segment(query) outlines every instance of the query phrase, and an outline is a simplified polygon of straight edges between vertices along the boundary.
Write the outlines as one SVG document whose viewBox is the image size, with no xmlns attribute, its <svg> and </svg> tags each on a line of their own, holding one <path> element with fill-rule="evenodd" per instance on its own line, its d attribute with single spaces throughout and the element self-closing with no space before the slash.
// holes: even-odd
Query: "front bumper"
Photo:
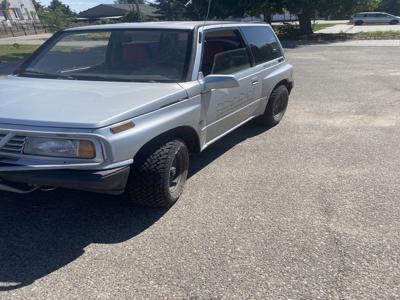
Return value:
<svg viewBox="0 0 400 300">
<path fill-rule="evenodd" d="M 114 156 L 111 144 L 105 136 L 94 133 L 90 129 L 37 127 L 18 125 L 0 124 L 0 190 L 22 193 L 26 193 L 39 188 L 47 189 L 56 187 L 104 193 L 113 194 L 121 194 L 125 189 L 133 159 L 124 160 Z M 44 157 L 24 154 L 24 146 L 27 138 L 31 136 L 85 140 L 90 140 L 96 147 L 96 157 L 92 159 Z"/>
<path fill-rule="evenodd" d="M 130 173 L 130 166 L 125 166 L 117 168 L 104 170 L 89 171 L 87 170 L 41 170 L 9 171 L 0 171 L 0 190 L 13 191 L 31 191 L 27 188 L 21 188 L 17 185 L 23 184 L 27 186 L 42 187 L 56 187 L 102 193 L 117 195 L 123 193 Z"/>
</svg>

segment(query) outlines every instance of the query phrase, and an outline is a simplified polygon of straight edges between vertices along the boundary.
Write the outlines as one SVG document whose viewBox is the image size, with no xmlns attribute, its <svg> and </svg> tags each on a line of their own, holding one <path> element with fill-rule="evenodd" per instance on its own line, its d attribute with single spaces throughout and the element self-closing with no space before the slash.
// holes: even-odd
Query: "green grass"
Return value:
<svg viewBox="0 0 400 300">
<path fill-rule="evenodd" d="M 368 32 L 364 32 L 357 34 L 358 37 L 371 38 L 383 38 L 388 37 L 386 38 L 400 37 L 400 31 L 391 30 L 389 31 L 378 31 Z"/>
<path fill-rule="evenodd" d="M 111 33 L 107 32 L 94 32 L 96 33 L 91 33 L 89 36 L 90 40 L 104 40 L 108 41 L 111 35 Z"/>
<path fill-rule="evenodd" d="M 284 24 L 282 25 L 273 25 L 273 27 L 276 32 L 281 38 L 292 39 L 296 39 L 301 35 L 298 24 Z M 337 25 L 339 25 L 337 23 L 325 24 L 312 23 L 312 28 L 314 32 L 315 32 L 319 30 Z"/>
<path fill-rule="evenodd" d="M 335 23 L 327 24 L 320 24 L 316 23 L 314 24 L 313 25 L 313 30 L 314 32 L 327 28 L 332 27 L 336 25 L 340 25 Z"/>
<path fill-rule="evenodd" d="M 36 50 L 39 46 L 40 45 L 23 45 L 16 44 L 12 45 L 0 45 L 0 63 L 4 63 L 16 61 L 19 61 L 26 58 L 27 57 Z"/>
<path fill-rule="evenodd" d="M 0 45 L 0 63 L 5 63 L 23 60 L 33 53 L 40 45 L 28 45 L 15 44 L 11 45 Z M 72 46 L 57 46 L 51 51 L 58 52 L 68 52 L 79 49 L 82 47 Z"/>
</svg>

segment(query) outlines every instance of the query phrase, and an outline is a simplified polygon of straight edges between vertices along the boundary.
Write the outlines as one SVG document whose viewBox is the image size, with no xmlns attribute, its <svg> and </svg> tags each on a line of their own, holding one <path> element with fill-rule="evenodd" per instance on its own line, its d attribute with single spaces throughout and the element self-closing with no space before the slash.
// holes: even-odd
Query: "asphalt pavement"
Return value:
<svg viewBox="0 0 400 300">
<path fill-rule="evenodd" d="M 0 194 L 0 299 L 290 299 L 394 299 L 400 297 L 400 105 L 399 47 L 310 46 L 287 49 L 288 60 L 294 65 L 296 82 L 286 117 L 280 125 L 269 130 L 249 124 L 242 127 L 214 145 L 201 155 L 192 158 L 192 170 L 184 195 L 174 207 L 167 211 L 129 207 L 123 199 L 78 192 L 59 190 L 48 193 L 40 192 L 27 196 L 4 193 Z"/>
</svg>

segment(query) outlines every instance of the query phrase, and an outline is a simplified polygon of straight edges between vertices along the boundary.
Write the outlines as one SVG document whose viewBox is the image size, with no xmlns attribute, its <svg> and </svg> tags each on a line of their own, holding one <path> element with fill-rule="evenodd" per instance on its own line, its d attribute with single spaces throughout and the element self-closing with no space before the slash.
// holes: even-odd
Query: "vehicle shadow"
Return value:
<svg viewBox="0 0 400 300">
<path fill-rule="evenodd" d="M 20 195 L 8 193 L 0 193 L 0 291 L 14 290 L 31 284 L 36 280 L 41 278 L 72 262 L 84 253 L 84 248 L 93 243 L 99 243 L 110 244 L 124 242 L 136 236 L 151 226 L 166 213 L 166 209 L 131 208 L 125 198 L 59 189 L 51 192 L 37 192 L 27 195 Z M 193 175 L 234 146 L 246 139 L 264 132 L 265 128 L 256 127 L 249 124 L 242 127 L 213 145 L 201 155 L 193 157 L 190 174 Z"/>
<path fill-rule="evenodd" d="M 251 122 L 242 126 L 218 141 L 211 145 L 202 153 L 193 157 L 190 162 L 191 166 L 189 172 L 189 178 L 194 175 L 198 172 L 216 159 L 221 156 L 235 146 L 248 139 L 259 135 L 271 129 L 264 126 L 260 126 L 253 123 L 255 122 Z"/>
<path fill-rule="evenodd" d="M 36 280 L 49 274 L 75 260 L 84 253 L 84 248 L 92 243 L 102 243 L 109 244 L 122 242 L 128 240 L 142 232 L 154 223 L 166 213 L 166 209 L 131 208 L 123 197 L 114 197 L 96 194 L 64 190 L 57 190 L 49 193 L 37 192 L 27 195 L 18 195 L 6 193 L 0 193 L 0 291 L 17 289 L 30 284 Z"/>
</svg>

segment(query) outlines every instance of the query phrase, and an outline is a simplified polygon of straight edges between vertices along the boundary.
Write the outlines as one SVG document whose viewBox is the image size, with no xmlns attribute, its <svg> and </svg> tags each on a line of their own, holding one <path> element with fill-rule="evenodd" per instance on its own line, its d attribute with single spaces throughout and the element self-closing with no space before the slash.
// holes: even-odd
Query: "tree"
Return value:
<svg viewBox="0 0 400 300">
<path fill-rule="evenodd" d="M 114 3 L 117 4 L 135 4 L 136 2 L 136 0 L 115 0 Z M 145 3 L 144 0 L 138 0 L 139 2 L 139 4 L 143 4 Z"/>
<path fill-rule="evenodd" d="M 135 7 L 135 11 L 138 11 L 138 13 L 132 11 L 127 14 L 124 19 L 126 20 L 129 19 L 133 19 L 137 22 L 142 20 L 143 18 L 142 14 L 140 12 L 140 8 L 139 4 L 144 4 L 144 0 L 115 0 L 114 3 L 119 4 L 131 4 L 131 5 L 135 4 L 136 8 Z"/>
<path fill-rule="evenodd" d="M 352 13 L 364 10 L 373 10 L 377 8 L 381 0 L 212 0 L 211 9 L 209 19 L 224 19 L 228 17 L 241 17 L 247 14 L 253 15 L 258 14 L 263 14 L 266 22 L 270 22 L 270 15 L 288 10 L 293 14 L 298 14 L 300 33 L 304 35 L 313 34 L 312 21 L 316 16 L 322 16 L 326 17 L 335 16 L 349 17 Z M 158 12 L 167 20 L 178 20 L 183 19 L 204 20 L 207 14 L 208 0 L 192 0 L 190 5 L 185 8 L 185 3 L 189 0 L 157 0 L 154 6 L 158 8 Z M 382 0 L 389 2 L 393 1 L 398 2 L 399 0 Z"/>
<path fill-rule="evenodd" d="M 35 9 L 37 12 L 44 9 L 44 6 L 42 4 L 35 0 L 32 1 L 32 2 L 35 8 Z"/>
<path fill-rule="evenodd" d="M 293 14 L 296 14 L 298 17 L 300 30 L 300 34 L 309 35 L 313 33 L 312 24 L 312 19 L 316 16 L 318 11 L 326 11 L 328 6 L 333 2 L 337 2 L 338 1 L 322 0 L 283 0 L 282 5 L 289 11 Z"/>
<path fill-rule="evenodd" d="M 0 3 L 0 8 L 4 10 L 5 10 L 9 9 L 10 5 L 9 1 L 7 0 L 2 0 Z"/>
<path fill-rule="evenodd" d="M 187 11 L 185 7 L 185 1 L 181 0 L 157 0 L 154 4 L 150 4 L 153 6 L 157 9 L 157 13 L 158 13 L 163 16 L 161 18 L 165 20 L 184 20 L 187 15 Z"/>
<path fill-rule="evenodd" d="M 246 12 L 250 10 L 251 6 L 249 0 L 221 0 L 223 1 L 216 0 L 211 1 L 211 7 L 208 19 L 224 19 L 228 17 L 242 17 Z M 190 4 L 186 8 L 185 12 L 185 16 L 190 19 L 200 20 L 204 20 L 207 16 L 208 10 L 208 0 L 192 0 Z M 184 1 L 185 4 L 188 1 Z"/>
<path fill-rule="evenodd" d="M 66 5 L 59 0 L 52 0 L 49 5 L 45 7 L 41 5 L 35 1 L 34 4 L 37 9 L 38 15 L 42 23 L 46 25 L 53 30 L 57 30 L 62 29 L 71 25 L 74 21 L 76 17 L 76 13 L 72 11 L 68 5 Z"/>
<path fill-rule="evenodd" d="M 70 8 L 69 6 L 63 3 L 59 0 L 52 0 L 47 8 L 49 10 L 53 12 L 58 12 L 68 17 L 75 17 L 76 15 Z"/>
<path fill-rule="evenodd" d="M 136 7 L 132 5 L 132 6 L 129 12 L 124 16 L 123 21 L 126 22 L 137 22 L 141 20 L 141 16 L 138 13 L 135 8 Z"/>
<path fill-rule="evenodd" d="M 351 8 L 351 13 L 355 13 L 363 11 L 372 11 L 376 10 L 381 2 L 381 0 L 355 0 L 357 1 L 353 1 L 353 4 Z"/>
<path fill-rule="evenodd" d="M 396 15 L 400 15 L 400 0 L 382 0 L 379 6 L 379 10 L 384 11 L 388 13 Z"/>
<path fill-rule="evenodd" d="M 267 24 L 272 22 L 272 15 L 276 13 L 283 13 L 284 11 L 283 1 L 281 0 L 250 0 L 249 2 L 248 0 L 249 8 L 248 12 L 252 15 L 258 15 L 262 14 L 264 16 L 264 20 Z"/>
</svg>

